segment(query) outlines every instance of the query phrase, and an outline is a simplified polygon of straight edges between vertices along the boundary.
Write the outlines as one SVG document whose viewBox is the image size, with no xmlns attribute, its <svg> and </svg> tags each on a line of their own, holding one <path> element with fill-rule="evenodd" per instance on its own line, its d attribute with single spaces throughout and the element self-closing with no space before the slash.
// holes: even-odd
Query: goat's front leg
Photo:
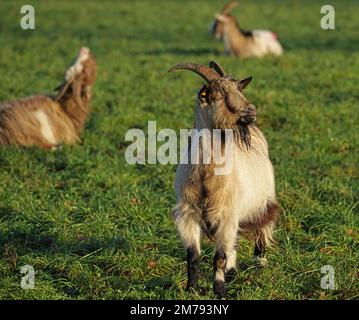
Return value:
<svg viewBox="0 0 359 320">
<path fill-rule="evenodd" d="M 177 226 L 178 232 L 185 247 L 187 252 L 187 272 L 188 280 L 186 288 L 187 291 L 197 286 L 199 269 L 200 253 L 200 244 L 201 230 L 200 225 L 196 218 L 197 217 L 196 212 L 192 210 L 187 206 L 181 206 L 179 209 L 175 210 L 174 216 L 175 222 Z"/>
<path fill-rule="evenodd" d="M 225 274 L 234 272 L 236 269 L 236 253 L 237 229 L 231 226 L 221 228 L 221 233 L 216 235 L 217 240 L 216 251 L 214 258 L 214 281 L 213 290 L 217 297 L 221 298 L 225 297 L 226 293 L 225 284 Z"/>
</svg>

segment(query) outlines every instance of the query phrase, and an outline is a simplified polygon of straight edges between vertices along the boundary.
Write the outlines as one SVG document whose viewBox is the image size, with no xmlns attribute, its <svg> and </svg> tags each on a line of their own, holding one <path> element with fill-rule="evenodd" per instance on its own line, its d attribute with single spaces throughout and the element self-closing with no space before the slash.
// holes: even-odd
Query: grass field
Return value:
<svg viewBox="0 0 359 320">
<path fill-rule="evenodd" d="M 99 70 L 94 96 L 92 113 L 82 137 L 84 143 L 54 152 L 8 148 L 0 148 L 0 299 L 212 299 L 212 265 L 213 245 L 204 240 L 200 284 L 207 292 L 187 294 L 184 290 L 186 279 L 185 253 L 177 237 L 170 211 L 175 202 L 173 187 L 175 165 L 128 165 L 125 160 L 125 134 L 129 128 L 147 129 L 147 120 L 156 120 L 158 128 L 191 128 L 195 96 L 202 83 L 200 78 L 188 73 L 167 74 L 167 70 L 176 63 L 187 61 L 206 63 L 213 59 L 222 64 L 227 71 L 238 77 L 253 75 L 253 80 L 245 95 L 256 105 L 259 112 L 258 122 L 269 142 L 271 158 L 275 168 L 278 199 L 283 209 L 276 233 L 277 245 L 268 253 L 269 267 L 261 270 L 251 265 L 252 243 L 240 239 L 238 262 L 249 262 L 249 268 L 242 270 L 228 286 L 228 299 L 359 299 L 358 135 L 359 5 L 357 0 L 331 1 L 336 10 L 336 30 L 320 29 L 320 8 L 326 1 L 242 1 L 235 13 L 245 28 L 268 28 L 277 32 L 285 48 L 285 55 L 279 59 L 243 60 L 223 56 L 223 43 L 214 41 L 207 33 L 213 14 L 223 3 L 219 1 L 70 1 L 30 1 L 36 11 L 36 30 L 22 30 L 19 25 L 22 1 L 2 0 L 0 4 L 0 75 L 0 101 L 52 90 L 62 79 L 63 73 L 81 45 L 89 46 L 96 53 Z M 23 290 L 20 286 L 20 266 L 31 264 L 36 270 L 35 290 Z M 335 268 L 335 290 L 321 290 L 321 268 L 326 264 Z"/>
</svg>

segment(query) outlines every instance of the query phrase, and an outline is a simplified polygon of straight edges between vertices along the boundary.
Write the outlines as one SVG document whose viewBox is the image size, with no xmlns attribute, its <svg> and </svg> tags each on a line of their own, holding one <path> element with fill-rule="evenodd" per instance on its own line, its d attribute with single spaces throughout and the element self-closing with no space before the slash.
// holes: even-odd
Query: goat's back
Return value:
<svg viewBox="0 0 359 320">
<path fill-rule="evenodd" d="M 77 141 L 78 137 L 71 121 L 67 115 L 63 111 L 60 105 L 50 97 L 45 95 L 40 95 L 7 102 L 0 104 L 0 144 L 13 144 L 19 146 L 24 146 L 28 147 L 35 146 L 39 146 L 45 148 L 50 148 L 58 145 L 61 143 L 73 143 Z"/>
</svg>

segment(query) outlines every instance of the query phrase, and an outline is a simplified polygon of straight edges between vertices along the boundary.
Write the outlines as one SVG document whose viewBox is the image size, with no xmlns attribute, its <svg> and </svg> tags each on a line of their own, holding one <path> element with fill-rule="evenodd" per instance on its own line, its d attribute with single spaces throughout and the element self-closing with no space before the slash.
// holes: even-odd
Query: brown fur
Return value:
<svg viewBox="0 0 359 320">
<path fill-rule="evenodd" d="M 43 148 L 51 148 L 63 143 L 68 144 L 73 144 L 80 140 L 79 136 L 83 129 L 86 120 L 90 111 L 90 105 L 92 93 L 92 87 L 96 78 L 96 65 L 94 57 L 91 54 L 90 58 L 82 63 L 83 69 L 81 73 L 77 75 L 72 83 L 68 85 L 67 89 L 61 96 L 39 95 L 3 103 L 0 104 L 0 145 L 12 145 L 28 147 L 37 146 Z M 53 135 L 47 136 L 43 132 L 45 129 L 41 127 L 41 122 L 35 114 L 40 114 L 41 117 L 45 119 L 49 126 L 47 131 L 51 131 Z"/>
<path fill-rule="evenodd" d="M 265 212 L 260 213 L 256 215 L 255 215 L 246 221 L 239 224 L 240 232 L 250 232 L 257 231 L 263 228 L 272 223 L 276 223 L 280 210 L 280 208 L 278 204 L 269 202 L 267 205 Z"/>
</svg>

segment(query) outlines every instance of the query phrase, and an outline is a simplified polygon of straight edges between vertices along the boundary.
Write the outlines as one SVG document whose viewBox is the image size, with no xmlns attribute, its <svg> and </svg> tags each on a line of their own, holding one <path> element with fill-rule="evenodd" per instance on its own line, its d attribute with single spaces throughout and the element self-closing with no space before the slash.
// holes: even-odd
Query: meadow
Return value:
<svg viewBox="0 0 359 320">
<path fill-rule="evenodd" d="M 1 0 L 0 5 L 0 101 L 46 92 L 50 93 L 63 80 L 63 74 L 81 45 L 86 45 L 95 52 L 99 68 L 90 118 L 80 144 L 52 152 L 35 149 L 0 148 L 0 299 L 212 299 L 212 266 L 213 246 L 208 240 L 203 242 L 200 285 L 204 290 L 188 294 L 184 290 L 186 279 L 185 252 L 177 236 L 170 212 L 175 202 L 173 187 L 176 165 L 128 165 L 124 156 L 128 143 L 124 138 L 129 128 L 147 129 L 148 120 L 157 120 L 157 129 L 170 128 L 177 130 L 192 127 L 194 101 L 203 80 L 187 72 L 168 74 L 167 70 L 176 63 L 217 61 L 229 72 L 240 79 L 252 75 L 254 79 L 246 91 L 246 97 L 256 105 L 259 114 L 257 122 L 267 138 L 276 174 L 276 189 L 282 212 L 275 235 L 278 244 L 268 252 L 269 267 L 259 270 L 251 261 L 253 244 L 243 238 L 239 241 L 238 264 L 247 263 L 228 285 L 228 299 L 359 299 L 358 135 L 359 5 L 357 0 L 332 1 L 336 11 L 336 30 L 321 30 L 320 25 L 322 1 L 242 1 L 234 13 L 245 28 L 271 29 L 278 34 L 285 50 L 283 57 L 241 60 L 223 55 L 223 44 L 211 38 L 208 31 L 214 13 L 221 8 L 222 2 L 214 0 L 150 1 L 30 1 L 36 11 L 36 30 L 20 29 L 20 11 L 23 1 Z M 20 287 L 20 268 L 28 263 L 36 270 L 35 289 L 25 290 Z M 332 265 L 335 271 L 335 290 L 325 290 L 320 287 L 323 265 Z"/>
</svg>

